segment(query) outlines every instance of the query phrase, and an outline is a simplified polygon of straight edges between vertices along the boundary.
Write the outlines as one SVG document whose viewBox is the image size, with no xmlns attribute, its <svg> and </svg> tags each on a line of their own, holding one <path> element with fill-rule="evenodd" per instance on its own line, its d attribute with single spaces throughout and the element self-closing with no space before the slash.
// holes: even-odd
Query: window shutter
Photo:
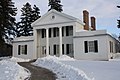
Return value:
<svg viewBox="0 0 120 80">
<path fill-rule="evenodd" d="M 49 37 L 51 37 L 51 28 L 49 28 Z"/>
<path fill-rule="evenodd" d="M 53 48 L 54 54 L 55 56 L 56 54 L 56 45 L 54 45 L 54 50 Z"/>
<path fill-rule="evenodd" d="M 85 53 L 88 53 L 88 42 L 86 41 L 84 41 L 84 47 Z"/>
<path fill-rule="evenodd" d="M 98 52 L 98 41 L 96 40 L 95 39 L 94 44 L 95 52 Z"/>
<path fill-rule="evenodd" d="M 18 45 L 18 55 L 20 55 L 20 45 Z"/>
<path fill-rule="evenodd" d="M 66 44 L 66 54 L 69 54 L 69 44 Z"/>
<path fill-rule="evenodd" d="M 25 53 L 27 56 L 27 45 L 25 45 Z"/>
<path fill-rule="evenodd" d="M 42 38 L 44 38 L 44 29 L 42 29 Z"/>
<path fill-rule="evenodd" d="M 64 27 L 62 27 L 62 36 L 64 36 Z"/>
<path fill-rule="evenodd" d="M 68 28 L 70 27 L 66 26 L 66 36 L 69 36 L 69 32 Z"/>
<path fill-rule="evenodd" d="M 56 28 L 53 28 L 53 37 L 56 37 Z"/>
</svg>

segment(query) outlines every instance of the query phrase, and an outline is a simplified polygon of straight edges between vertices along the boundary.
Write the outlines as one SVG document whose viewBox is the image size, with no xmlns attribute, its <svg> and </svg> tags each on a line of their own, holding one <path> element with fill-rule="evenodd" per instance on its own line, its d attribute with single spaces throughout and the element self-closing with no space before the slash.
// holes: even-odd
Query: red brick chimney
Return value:
<svg viewBox="0 0 120 80">
<path fill-rule="evenodd" d="M 84 10 L 83 13 L 83 22 L 85 23 L 84 28 L 84 30 L 89 30 L 89 12 L 86 10 Z"/>
<path fill-rule="evenodd" d="M 96 21 L 95 17 L 91 17 L 91 24 L 92 30 L 96 30 Z"/>
</svg>

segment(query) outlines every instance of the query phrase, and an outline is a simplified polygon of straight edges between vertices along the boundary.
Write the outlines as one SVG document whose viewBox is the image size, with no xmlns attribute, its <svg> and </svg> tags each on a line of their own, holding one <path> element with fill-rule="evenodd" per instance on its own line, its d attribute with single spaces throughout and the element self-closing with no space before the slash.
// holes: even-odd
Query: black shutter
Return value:
<svg viewBox="0 0 120 80">
<path fill-rule="evenodd" d="M 69 44 L 66 44 L 66 54 L 69 54 Z"/>
<path fill-rule="evenodd" d="M 44 38 L 44 29 L 42 29 L 42 38 Z"/>
<path fill-rule="evenodd" d="M 20 55 L 20 45 L 18 45 L 18 55 Z"/>
<path fill-rule="evenodd" d="M 84 47 L 85 53 L 88 53 L 88 45 L 87 41 L 84 41 Z"/>
<path fill-rule="evenodd" d="M 64 44 L 62 44 L 62 52 L 64 55 Z"/>
<path fill-rule="evenodd" d="M 49 47 L 49 56 L 50 54 L 50 45 Z"/>
<path fill-rule="evenodd" d="M 49 37 L 51 37 L 51 28 L 49 28 Z"/>
<path fill-rule="evenodd" d="M 62 36 L 64 36 L 64 27 L 62 27 Z"/>
<path fill-rule="evenodd" d="M 27 55 L 27 45 L 25 45 L 25 55 Z"/>
<path fill-rule="evenodd" d="M 98 53 L 98 41 L 96 40 L 94 41 L 94 45 L 95 49 L 94 47 L 96 53 L 97 51 Z"/>
<path fill-rule="evenodd" d="M 68 28 L 70 27 L 66 26 L 66 36 L 69 36 L 69 32 Z"/>
<path fill-rule="evenodd" d="M 56 28 L 53 28 L 53 37 L 56 37 Z"/>
<path fill-rule="evenodd" d="M 54 50 L 54 55 L 56 55 L 56 46 L 55 44 L 53 50 L 54 48 L 53 52 Z"/>
</svg>

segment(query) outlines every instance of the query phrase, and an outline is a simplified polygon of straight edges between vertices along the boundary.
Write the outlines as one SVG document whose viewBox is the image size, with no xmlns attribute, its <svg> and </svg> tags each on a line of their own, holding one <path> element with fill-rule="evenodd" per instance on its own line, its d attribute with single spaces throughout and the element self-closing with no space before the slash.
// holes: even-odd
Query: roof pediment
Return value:
<svg viewBox="0 0 120 80">
<path fill-rule="evenodd" d="M 75 21 L 79 20 L 78 19 L 74 17 L 68 15 L 57 11 L 56 10 L 52 10 L 50 11 L 45 14 L 40 18 L 34 22 L 32 24 L 33 27 L 40 25 L 52 24 L 63 23 Z M 81 21 L 81 23 L 82 23 L 82 22 Z"/>
</svg>

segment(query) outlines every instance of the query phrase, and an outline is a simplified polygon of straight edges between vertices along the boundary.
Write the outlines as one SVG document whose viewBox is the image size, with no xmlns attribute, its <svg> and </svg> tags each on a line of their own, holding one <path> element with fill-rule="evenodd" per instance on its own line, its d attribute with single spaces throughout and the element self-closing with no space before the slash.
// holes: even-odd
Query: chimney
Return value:
<svg viewBox="0 0 120 80">
<path fill-rule="evenodd" d="M 96 24 L 95 17 L 91 17 L 91 24 L 92 30 L 96 30 Z"/>
<path fill-rule="evenodd" d="M 84 10 L 83 13 L 83 22 L 85 23 L 84 28 L 84 30 L 89 30 L 89 14 L 87 10 Z"/>
</svg>

